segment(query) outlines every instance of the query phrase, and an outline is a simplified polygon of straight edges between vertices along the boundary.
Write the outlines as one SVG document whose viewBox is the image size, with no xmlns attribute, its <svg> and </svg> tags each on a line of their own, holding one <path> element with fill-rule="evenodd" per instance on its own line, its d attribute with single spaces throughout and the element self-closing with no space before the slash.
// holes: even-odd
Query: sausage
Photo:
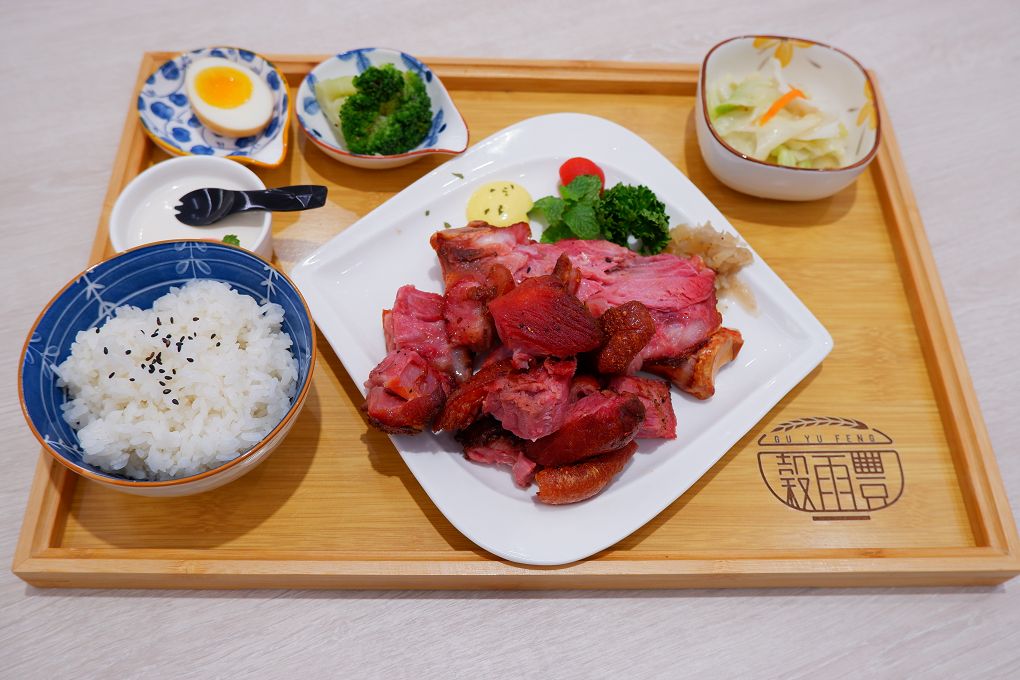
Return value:
<svg viewBox="0 0 1020 680">
<path fill-rule="evenodd" d="M 579 463 L 565 466 L 541 469 L 534 478 L 540 488 L 536 498 L 542 503 L 554 505 L 574 503 L 593 497 L 605 488 L 609 483 L 626 465 L 637 449 L 637 443 L 633 441 L 620 449 L 593 457 Z"/>
</svg>

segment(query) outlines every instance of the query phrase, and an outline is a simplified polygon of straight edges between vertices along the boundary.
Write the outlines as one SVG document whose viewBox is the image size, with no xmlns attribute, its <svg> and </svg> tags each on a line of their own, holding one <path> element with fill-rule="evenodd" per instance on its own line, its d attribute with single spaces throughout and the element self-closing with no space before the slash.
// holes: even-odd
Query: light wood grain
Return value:
<svg viewBox="0 0 1020 680">
<path fill-rule="evenodd" d="M 438 6 L 424 19 L 419 4 L 405 1 L 349 6 L 293 0 L 282 17 L 279 3 L 251 0 L 242 12 L 234 5 L 178 0 L 174 16 L 165 3 L 8 4 L 0 31 L 0 77 L 7 89 L 0 115 L 6 133 L 2 169 L 5 190 L 21 200 L 4 202 L 4 233 L 10 256 L 0 274 L 5 287 L 2 363 L 9 387 L 0 405 L 4 478 L 0 485 L 0 563 L 9 564 L 34 469 L 23 453 L 35 449 L 14 397 L 15 356 L 30 323 L 50 295 L 85 264 L 140 55 L 153 47 L 177 49 L 221 42 L 277 53 L 323 53 L 366 44 L 390 44 L 418 54 L 694 62 L 721 37 L 765 30 L 817 38 L 845 48 L 878 73 L 1012 504 L 1020 504 L 1020 459 L 1011 454 L 1020 435 L 1014 391 L 1020 379 L 1014 339 L 1020 334 L 1012 291 L 1020 282 L 1020 201 L 1010 185 L 1008 160 L 1020 152 L 1011 117 L 977 106 L 993 92 L 1003 112 L 1020 107 L 1020 93 L 1010 87 L 1020 55 L 1013 34 L 1020 8 L 1009 0 L 963 6 L 956 2 L 862 2 L 825 5 L 798 0 L 769 3 L 643 3 L 640 9 L 606 0 L 577 5 L 519 3 L 512 21 L 493 21 L 491 1 Z M 0 642 L 4 677 L 150 677 L 172 673 L 178 677 L 293 677 L 295 667 L 308 677 L 642 677 L 689 675 L 743 677 L 1015 677 L 1020 659 L 1020 605 L 1016 589 L 813 591 L 486 594 L 482 593 L 127 593 L 37 591 L 7 572 L 0 575 Z M 61 83 L 60 100 L 74 107 L 52 104 L 45 83 Z M 68 64 L 102 77 L 68 77 Z M 172 16 L 203 17 L 183 28 Z M 105 642 L 97 645 L 91 632 L 102 629 Z"/>
<path fill-rule="evenodd" d="M 701 186 L 713 190 L 741 233 L 821 318 L 836 340 L 833 354 L 738 443 L 696 486 L 652 521 L 590 562 L 553 569 L 519 567 L 484 554 L 447 522 L 420 489 L 385 436 L 367 428 L 357 408 L 361 398 L 346 371 L 324 341 L 307 408 L 271 461 L 238 482 L 212 493 L 181 499 L 139 499 L 83 482 L 53 463 L 42 464 L 15 561 L 14 572 L 34 585 L 133 587 L 367 587 L 438 588 L 672 587 L 780 585 L 935 585 L 996 583 L 1020 571 L 1015 532 L 1001 486 L 959 350 L 890 125 L 874 168 L 852 187 L 825 201 L 803 204 L 763 202 L 724 189 L 703 166 L 692 133 L 696 66 L 594 62 L 487 61 L 475 70 L 468 60 L 433 57 L 428 62 L 449 88 L 478 140 L 520 119 L 569 108 L 619 121 L 646 138 Z M 904 494 L 892 507 L 861 516 L 868 521 L 815 523 L 827 516 L 792 511 L 773 497 L 759 472 L 759 436 L 783 421 L 832 413 L 860 419 L 892 437 L 903 469 Z M 330 187 L 330 206 L 317 212 L 284 214 L 273 223 L 282 266 L 294 264 L 294 239 L 312 248 L 442 161 L 431 160 L 388 173 L 384 181 L 330 161 L 302 139 L 280 168 L 259 171 L 267 185 L 320 182 Z M 111 255 L 106 223 L 113 198 L 138 171 L 166 156 L 140 133 L 138 120 L 130 111 L 93 249 L 93 259 Z M 322 57 L 271 56 L 294 86 Z M 170 55 L 150 52 L 140 63 L 139 83 Z"/>
</svg>

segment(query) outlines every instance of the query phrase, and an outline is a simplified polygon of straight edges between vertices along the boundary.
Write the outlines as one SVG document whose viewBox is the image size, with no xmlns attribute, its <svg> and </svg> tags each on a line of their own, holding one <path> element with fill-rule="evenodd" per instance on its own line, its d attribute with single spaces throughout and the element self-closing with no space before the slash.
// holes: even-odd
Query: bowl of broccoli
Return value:
<svg viewBox="0 0 1020 680">
<path fill-rule="evenodd" d="M 300 126 L 309 140 L 323 152 L 340 161 L 357 167 L 380 169 L 401 166 L 428 155 L 458 155 L 467 148 L 469 135 L 466 123 L 439 78 L 424 64 L 409 54 L 388 48 L 360 48 L 335 55 L 317 65 L 302 82 L 297 92 L 296 109 Z"/>
</svg>

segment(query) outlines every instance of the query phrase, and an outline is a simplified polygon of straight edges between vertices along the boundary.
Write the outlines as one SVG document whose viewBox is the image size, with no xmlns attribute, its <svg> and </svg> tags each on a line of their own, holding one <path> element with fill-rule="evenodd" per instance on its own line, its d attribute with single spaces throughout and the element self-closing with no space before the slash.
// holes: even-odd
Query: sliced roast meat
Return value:
<svg viewBox="0 0 1020 680">
<path fill-rule="evenodd" d="M 662 359 L 651 362 L 645 362 L 643 369 L 666 378 L 680 389 L 702 400 L 710 398 L 715 392 L 714 382 L 719 369 L 736 358 L 743 344 L 743 340 L 739 331 L 720 327 L 708 340 L 688 355 L 674 359 Z"/>
<path fill-rule="evenodd" d="M 572 295 L 577 295 L 581 279 L 579 270 L 573 267 L 568 255 L 565 253 L 561 253 L 557 260 L 552 275 L 562 282 L 566 291 Z"/>
<path fill-rule="evenodd" d="M 609 388 L 619 394 L 635 396 L 640 399 L 645 409 L 645 416 L 636 434 L 636 438 L 653 438 L 676 439 L 676 416 L 673 408 L 669 383 L 662 380 L 629 376 L 616 376 L 609 382 Z"/>
<path fill-rule="evenodd" d="M 576 375 L 571 383 L 569 399 L 571 404 L 583 398 L 600 391 L 601 387 L 600 381 L 595 376 L 587 375 Z"/>
<path fill-rule="evenodd" d="M 454 389 L 446 400 L 442 413 L 435 423 L 434 431 L 452 431 L 464 429 L 481 416 L 484 401 L 493 385 L 511 372 L 513 368 L 512 359 L 503 359 L 484 366 L 466 381 Z"/>
<path fill-rule="evenodd" d="M 500 338 L 507 347 L 534 355 L 566 357 L 597 348 L 602 343 L 602 333 L 596 321 L 576 296 L 567 292 L 560 280 L 553 276 L 528 278 L 508 293 L 490 302 L 488 306 Z"/>
<path fill-rule="evenodd" d="M 483 411 L 492 415 L 502 423 L 502 427 L 521 438 L 533 440 L 546 436 L 560 428 L 566 415 L 569 404 L 570 383 L 576 368 L 576 360 L 547 357 L 527 370 L 510 372 L 499 380 L 492 383 L 483 404 Z"/>
<path fill-rule="evenodd" d="M 615 374 L 625 372 L 640 352 L 654 335 L 656 331 L 654 320 L 646 307 L 640 302 L 630 301 L 606 311 L 598 321 L 606 338 L 605 344 L 599 351 L 597 358 L 598 372 L 605 374 Z"/>
<path fill-rule="evenodd" d="M 514 482 L 522 488 L 530 485 L 538 466 L 524 455 L 522 440 L 502 428 L 496 420 L 490 417 L 484 417 L 456 435 L 455 439 L 464 446 L 465 455 L 469 460 L 484 464 L 510 466 Z"/>
<path fill-rule="evenodd" d="M 530 226 L 526 223 L 519 223 L 506 228 L 496 228 L 481 222 L 472 222 L 466 227 L 440 231 L 433 234 L 430 242 L 437 254 L 443 274 L 446 303 L 445 316 L 452 341 L 480 353 L 490 348 L 495 337 L 491 319 L 485 306 L 488 301 L 508 291 L 513 285 L 513 277 L 507 264 L 522 263 L 528 259 L 523 255 L 514 255 L 514 249 L 519 245 L 530 242 Z"/>
<path fill-rule="evenodd" d="M 667 311 L 677 311 L 694 304 L 715 298 L 714 285 L 715 273 L 697 257 L 682 258 L 667 253 L 653 256 L 637 257 L 628 261 L 625 266 L 607 273 L 607 279 L 599 289 L 588 297 L 578 293 L 597 317 L 610 308 L 634 300 L 642 303 L 650 310 Z"/>
<path fill-rule="evenodd" d="M 419 290 L 410 285 L 405 285 L 398 290 L 392 310 L 383 310 L 383 327 L 388 351 L 407 349 L 415 351 L 427 360 L 437 369 L 459 383 L 471 375 L 470 356 L 466 349 L 450 341 L 444 316 L 445 302 L 443 296 Z"/>
<path fill-rule="evenodd" d="M 491 347 L 495 338 L 495 329 L 487 307 L 488 302 L 512 289 L 514 285 L 513 277 L 503 265 L 491 264 L 483 273 L 473 272 L 447 285 L 446 294 L 445 318 L 451 341 L 477 352 L 485 351 Z"/>
<path fill-rule="evenodd" d="M 505 228 L 498 228 L 476 220 L 464 227 L 437 231 L 431 236 L 430 243 L 437 254 L 446 286 L 469 274 L 486 274 L 492 264 L 502 264 L 512 273 L 529 258 L 525 253 L 514 255 L 518 246 L 532 243 L 530 225 L 524 221 Z"/>
<path fill-rule="evenodd" d="M 595 456 L 571 465 L 541 469 L 534 478 L 540 489 L 535 497 L 542 503 L 556 505 L 574 503 L 593 497 L 605 488 L 613 478 L 622 471 L 637 449 L 637 442 L 631 442 L 616 450 Z"/>
<path fill-rule="evenodd" d="M 404 349 L 391 352 L 384 359 L 370 374 L 365 384 L 369 394 L 361 408 L 371 424 L 382 431 L 394 434 L 414 434 L 426 428 L 442 409 L 446 396 L 446 379 L 424 358 L 416 352 Z"/>
<path fill-rule="evenodd" d="M 644 407 L 638 397 L 621 395 L 608 391 L 601 391 L 585 397 L 570 405 L 563 425 L 560 429 L 546 437 L 525 444 L 525 451 L 529 458 L 544 466 L 558 466 L 570 464 L 586 458 L 622 447 L 633 439 L 644 419 Z"/>
</svg>

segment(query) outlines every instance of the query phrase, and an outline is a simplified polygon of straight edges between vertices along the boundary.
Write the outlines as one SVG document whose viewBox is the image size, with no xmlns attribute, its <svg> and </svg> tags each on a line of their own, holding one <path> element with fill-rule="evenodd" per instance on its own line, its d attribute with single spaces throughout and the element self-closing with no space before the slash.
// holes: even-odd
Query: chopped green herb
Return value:
<svg viewBox="0 0 1020 680">
<path fill-rule="evenodd" d="M 223 243 L 232 245 L 237 246 L 241 246 L 240 241 L 238 237 L 234 234 L 229 234 L 224 236 L 222 240 Z"/>
<path fill-rule="evenodd" d="M 464 179 L 464 175 L 462 173 L 454 172 L 453 171 L 452 175 L 460 179 Z"/>
<path fill-rule="evenodd" d="M 451 228 L 451 224 L 448 222 L 444 222 L 444 229 L 449 229 Z"/>
<path fill-rule="evenodd" d="M 600 194 L 601 180 L 595 175 L 579 175 L 567 185 L 559 188 L 560 197 L 546 196 L 536 200 L 528 216 L 543 217 L 546 225 L 540 240 L 545 244 L 569 238 L 592 239 L 603 238 L 629 248 L 632 237 L 636 241 L 635 248 L 643 254 L 654 254 L 662 251 L 669 240 L 667 216 L 664 205 L 650 189 L 644 186 L 617 185 Z"/>
<path fill-rule="evenodd" d="M 425 216 L 429 216 L 430 214 L 430 210 L 425 210 Z"/>
</svg>

